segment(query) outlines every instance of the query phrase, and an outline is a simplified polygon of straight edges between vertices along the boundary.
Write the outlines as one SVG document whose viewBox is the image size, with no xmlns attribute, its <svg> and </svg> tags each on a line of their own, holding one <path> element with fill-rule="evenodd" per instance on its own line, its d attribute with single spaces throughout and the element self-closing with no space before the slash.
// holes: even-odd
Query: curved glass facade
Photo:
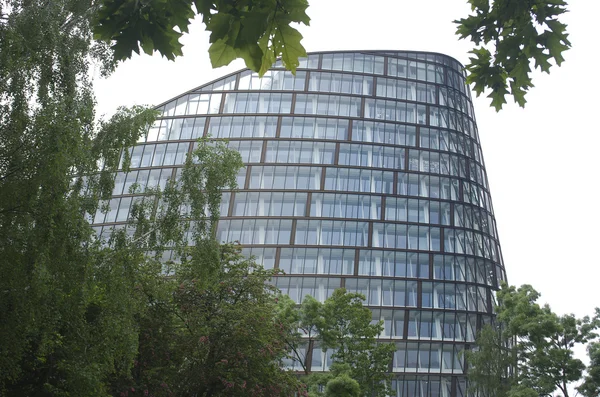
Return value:
<svg viewBox="0 0 600 397">
<path fill-rule="evenodd" d="M 224 241 L 238 241 L 267 268 L 278 267 L 287 273 L 274 281 L 277 286 L 299 303 L 307 294 L 324 301 L 337 287 L 363 293 L 376 321 L 383 320 L 385 327 L 380 339 L 397 344 L 391 367 L 398 396 L 466 396 L 464 350 L 474 339 L 477 329 L 492 320 L 493 292 L 505 276 L 488 185 L 470 95 L 460 63 L 441 54 L 414 52 L 337 52 L 309 54 L 294 76 L 277 64 L 261 78 L 249 70 L 242 70 L 184 94 L 161 106 L 162 113 L 144 141 L 131 150 L 132 171 L 118 174 L 109 213 L 98 213 L 94 221 L 99 232 L 126 220 L 132 199 L 127 190 L 134 183 L 144 186 L 164 185 L 168 178 L 176 176 L 199 136 L 229 139 L 229 146 L 239 151 L 247 167 L 239 174 L 239 191 L 224 194 L 217 238 Z M 312 355 L 311 370 L 327 370 L 329 357 L 316 346 Z"/>
</svg>

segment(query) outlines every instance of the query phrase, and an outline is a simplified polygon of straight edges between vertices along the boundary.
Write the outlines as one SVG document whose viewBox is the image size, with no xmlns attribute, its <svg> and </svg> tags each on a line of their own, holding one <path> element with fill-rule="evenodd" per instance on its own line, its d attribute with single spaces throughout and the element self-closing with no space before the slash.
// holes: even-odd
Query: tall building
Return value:
<svg viewBox="0 0 600 397">
<path fill-rule="evenodd" d="M 383 320 L 385 327 L 381 339 L 395 343 L 397 348 L 391 368 L 398 397 L 435 396 L 451 397 L 467 395 L 463 349 L 473 342 L 478 328 L 492 320 L 493 292 L 505 276 L 493 211 L 473 109 L 462 66 L 456 60 L 441 54 L 397 51 L 315 52 L 302 61 L 295 77 L 278 63 L 262 77 L 244 69 L 183 94 L 158 107 L 163 112 L 144 140 L 132 150 L 132 171 L 117 175 L 115 192 L 107 214 L 98 213 L 95 222 L 98 230 L 126 221 L 132 198 L 127 188 L 135 182 L 143 186 L 162 184 L 178 170 L 199 136 L 229 139 L 229 146 L 239 151 L 247 167 L 238 175 L 239 191 L 224 194 L 217 238 L 224 241 L 240 240 L 246 254 L 253 255 L 267 268 L 280 268 L 287 274 L 276 278 L 275 284 L 299 303 L 306 294 L 323 301 L 339 286 L 364 294 L 375 320 Z M 327 370 L 331 355 L 316 347 L 310 364 L 313 371 Z"/>
</svg>

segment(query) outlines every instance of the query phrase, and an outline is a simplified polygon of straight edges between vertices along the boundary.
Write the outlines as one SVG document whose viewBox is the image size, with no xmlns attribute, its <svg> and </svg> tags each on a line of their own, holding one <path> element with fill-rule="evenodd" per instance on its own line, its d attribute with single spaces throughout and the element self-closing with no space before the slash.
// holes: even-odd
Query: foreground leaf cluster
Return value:
<svg viewBox="0 0 600 397">
<path fill-rule="evenodd" d="M 456 21 L 457 25 L 457 33 L 461 39 L 467 38 L 477 46 L 471 51 L 473 55 L 466 67 L 468 72 L 467 83 L 472 84 L 477 96 L 488 90 L 492 105 L 498 112 L 506 102 L 506 95 L 512 95 L 518 106 L 525 107 L 525 95 L 533 85 L 531 77 L 531 63 L 543 72 L 549 73 L 552 59 L 559 67 L 564 60 L 562 53 L 571 47 L 565 24 L 559 21 L 558 17 L 566 12 L 567 3 L 562 0 L 537 0 L 523 1 L 501 0 L 468 0 L 474 14 Z"/>
<path fill-rule="evenodd" d="M 302 36 L 293 25 L 298 24 L 309 25 L 310 19 L 306 13 L 308 0 L 246 0 L 233 2 L 226 0 L 156 0 L 148 1 L 126 0 L 100 0 L 94 7 L 94 37 L 110 45 L 117 61 L 127 59 L 135 52 L 139 54 L 140 48 L 149 55 L 156 51 L 171 60 L 183 54 L 179 38 L 187 32 L 191 20 L 199 15 L 210 34 L 209 56 L 213 67 L 225 66 L 238 57 L 244 59 L 247 67 L 262 76 L 279 57 L 283 65 L 294 73 L 299 64 L 299 57 L 306 57 L 306 52 L 301 43 Z M 537 0 L 525 1 L 503 0 L 468 0 L 473 14 L 455 21 L 457 25 L 456 33 L 462 39 L 469 39 L 475 46 L 466 68 L 468 74 L 467 81 L 478 95 L 488 90 L 492 105 L 498 112 L 506 102 L 506 96 L 510 94 L 519 106 L 524 107 L 526 94 L 533 85 L 531 76 L 532 66 L 548 74 L 553 63 L 560 66 L 564 60 L 562 53 L 571 47 L 566 30 L 567 26 L 558 18 L 567 11 L 565 0 Z"/>
<path fill-rule="evenodd" d="M 291 25 L 301 23 L 309 26 L 310 19 L 306 13 L 308 2 L 304 0 L 245 0 L 233 2 L 226 0 L 172 0 L 166 1 L 100 0 L 93 37 L 111 44 L 117 60 L 121 60 L 131 57 L 133 52 L 140 53 L 140 48 L 149 55 L 156 51 L 170 60 L 182 55 L 182 45 L 179 40 L 183 33 L 187 33 L 190 22 L 197 15 L 201 16 L 207 30 L 211 32 L 209 53 L 212 66 L 219 67 L 228 64 L 236 58 L 243 58 L 248 68 L 263 75 L 280 56 L 285 67 L 294 72 L 299 63 L 298 57 L 306 57 L 306 52 L 301 43 L 302 35 Z"/>
</svg>

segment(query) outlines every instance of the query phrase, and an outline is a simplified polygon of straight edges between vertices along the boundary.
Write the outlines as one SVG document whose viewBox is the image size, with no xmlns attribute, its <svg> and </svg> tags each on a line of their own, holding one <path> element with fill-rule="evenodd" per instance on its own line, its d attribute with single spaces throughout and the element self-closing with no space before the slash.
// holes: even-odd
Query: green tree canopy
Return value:
<svg viewBox="0 0 600 397">
<path fill-rule="evenodd" d="M 582 384 L 578 387 L 578 391 L 584 396 L 589 397 L 594 397 L 600 395 L 600 343 L 597 342 L 589 344 L 587 349 L 590 361 L 590 364 L 587 369 L 587 373 Z"/>
<path fill-rule="evenodd" d="M 144 227 L 153 220 L 137 223 L 133 238 L 122 229 L 105 242 L 97 238 L 88 221 L 98 208 L 100 200 L 110 197 L 122 150 L 133 145 L 152 123 L 157 112 L 141 107 L 122 109 L 108 121 L 96 121 L 90 71 L 91 59 L 110 65 L 114 60 L 108 48 L 92 43 L 90 3 L 85 1 L 23 2 L 15 0 L 0 2 L 0 273 L 0 394 L 12 396 L 35 395 L 100 396 L 109 392 L 108 379 L 128 373 L 138 353 L 139 316 L 148 311 L 147 296 L 138 288 L 143 280 L 162 280 L 162 268 L 156 258 L 148 259 L 149 244 L 175 239 Z M 211 211 L 223 185 L 229 183 L 219 147 L 205 148 L 202 165 L 189 172 L 205 175 L 206 204 Z M 157 196 L 147 195 L 144 203 L 149 206 Z M 238 164 L 228 170 L 235 175 Z M 128 167 L 127 158 L 121 167 Z"/>
<path fill-rule="evenodd" d="M 303 369 L 308 378 L 309 391 L 313 393 L 335 380 L 331 387 L 335 389 L 339 387 L 352 389 L 351 382 L 346 382 L 346 377 L 354 379 L 360 387 L 360 396 L 388 396 L 390 391 L 388 368 L 395 345 L 388 343 L 377 343 L 377 337 L 383 330 L 382 322 L 372 324 L 372 311 L 363 305 L 364 295 L 348 292 L 343 288 L 335 290 L 332 295 L 322 303 L 307 295 L 298 309 L 289 297 L 284 297 L 280 303 L 280 314 L 286 319 L 284 323 L 291 324 L 293 328 L 301 330 L 290 343 L 291 356 Z M 333 349 L 331 374 L 311 374 L 308 368 L 308 361 L 312 354 L 312 350 L 317 345 L 324 350 Z M 302 354 L 300 347 L 308 345 L 307 354 Z"/>
<path fill-rule="evenodd" d="M 469 377 L 475 389 L 486 395 L 511 396 L 541 396 L 552 395 L 558 390 L 563 397 L 568 397 L 572 384 L 581 380 L 584 374 L 585 366 L 581 360 L 575 357 L 574 348 L 578 345 L 584 345 L 593 341 L 598 337 L 596 331 L 600 324 L 598 315 L 579 319 L 570 314 L 560 316 L 554 313 L 548 305 L 540 306 L 537 301 L 541 295 L 529 285 L 524 285 L 518 288 L 504 285 L 497 294 L 498 304 L 496 310 L 498 323 L 494 328 L 486 327 L 480 333 L 477 340 L 477 348 L 467 355 L 469 366 Z"/>
<path fill-rule="evenodd" d="M 150 395 L 271 396 L 290 395 L 303 390 L 298 378 L 282 368 L 283 359 L 287 357 L 288 325 L 283 324 L 277 310 L 278 290 L 267 282 L 277 271 L 268 271 L 242 256 L 238 246 L 220 244 L 214 238 L 219 217 L 219 206 L 223 188 L 236 188 L 236 175 L 242 164 L 240 154 L 227 148 L 223 142 L 212 142 L 204 138 L 187 161 L 179 180 L 170 180 L 164 189 L 146 190 L 133 206 L 132 232 L 121 230 L 111 237 L 112 249 L 143 271 L 135 287 L 145 296 L 144 309 L 139 314 L 139 346 L 135 364 L 127 373 L 113 378 L 112 392 L 136 396 Z M 164 261 L 164 252 L 169 252 L 170 261 Z"/>
<path fill-rule="evenodd" d="M 284 396 L 303 392 L 303 385 L 293 373 L 283 369 L 282 361 L 287 355 L 287 327 L 280 323 L 276 310 L 277 290 L 267 282 L 276 272 L 268 271 L 241 256 L 239 246 L 225 245 L 220 248 L 220 265 L 207 284 L 200 281 L 207 273 L 192 269 L 176 274 L 175 278 L 152 279 L 150 284 L 143 284 L 141 288 L 148 299 L 148 308 L 140 322 L 139 348 L 135 363 L 128 374 L 113 381 L 114 394 L 126 392 L 130 396 L 160 395 L 241 396 Z"/>
<path fill-rule="evenodd" d="M 344 373 L 328 381 L 325 387 L 325 397 L 360 397 L 361 393 L 360 386 L 357 381 L 352 378 L 346 373 Z"/>
<path fill-rule="evenodd" d="M 131 316 L 138 306 L 129 281 L 119 275 L 127 270 L 111 268 L 104 260 L 103 249 L 98 243 L 86 217 L 96 212 L 99 200 L 110 196 L 113 176 L 123 146 L 132 145 L 153 120 L 156 112 L 144 108 L 122 109 L 108 121 L 95 122 L 94 99 L 89 75 L 90 59 L 111 62 L 91 41 L 91 23 L 86 11 L 90 5 L 85 0 L 53 3 L 16 1 L 0 1 L 0 273 L 0 395 L 100 395 L 104 389 L 103 378 L 121 364 L 131 361 L 135 352 L 136 333 Z"/>
</svg>

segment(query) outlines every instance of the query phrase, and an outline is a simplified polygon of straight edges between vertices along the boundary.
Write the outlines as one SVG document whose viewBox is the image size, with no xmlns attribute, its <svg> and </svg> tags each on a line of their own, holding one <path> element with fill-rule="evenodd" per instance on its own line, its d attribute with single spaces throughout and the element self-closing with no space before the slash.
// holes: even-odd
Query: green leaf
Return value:
<svg viewBox="0 0 600 397">
<path fill-rule="evenodd" d="M 141 38 L 141 43 L 140 43 L 143 50 L 147 55 L 152 55 L 152 54 L 154 50 L 153 41 L 149 38 L 145 36 Z"/>
<path fill-rule="evenodd" d="M 531 80 L 529 77 L 531 70 L 529 66 L 529 59 L 526 57 L 520 57 L 513 68 L 510 71 L 508 75 L 514 79 L 517 82 L 521 84 L 530 84 Z"/>
<path fill-rule="evenodd" d="M 234 20 L 231 24 L 230 29 L 228 35 L 223 39 L 231 46 L 236 49 L 240 47 L 239 43 L 244 44 L 247 42 L 244 39 L 239 37 L 239 35 L 241 28 L 241 22 L 238 20 Z"/>
<path fill-rule="evenodd" d="M 567 39 L 563 40 L 559 35 L 553 34 L 549 36 L 547 41 L 547 45 L 550 56 L 553 57 L 558 66 L 560 66 L 564 60 L 562 53 L 570 48 L 570 43 Z"/>
<path fill-rule="evenodd" d="M 294 74 L 299 64 L 299 57 L 306 57 L 307 55 L 305 48 L 301 44 L 302 35 L 296 29 L 291 27 L 288 25 L 279 25 L 275 32 L 275 41 L 277 41 L 279 45 L 274 48 L 280 51 L 284 66 Z"/>
<path fill-rule="evenodd" d="M 520 107 L 524 107 L 526 103 L 527 102 L 525 98 L 526 90 L 522 88 L 523 87 L 518 84 L 517 84 L 513 81 L 514 82 L 510 82 L 511 92 L 513 96 L 514 100 Z"/>
<path fill-rule="evenodd" d="M 550 19 L 552 20 L 546 20 L 545 22 L 552 31 L 554 33 L 558 35 L 562 38 L 561 36 L 566 36 L 565 32 L 566 32 L 567 25 L 558 21 L 559 20 L 554 20 Z"/>
<path fill-rule="evenodd" d="M 179 38 L 183 35 L 175 30 L 164 30 L 158 29 L 153 32 L 152 39 L 154 43 L 155 49 L 163 56 L 170 60 L 174 60 L 176 56 L 181 56 L 182 52 L 181 50 L 183 46 L 179 41 Z"/>
<path fill-rule="evenodd" d="M 259 40 L 258 44 L 263 54 L 261 61 L 261 65 L 258 74 L 262 77 L 272 66 L 276 59 L 274 52 L 269 46 L 269 42 L 270 38 L 268 32 Z"/>
<path fill-rule="evenodd" d="M 497 87 L 493 87 L 492 92 L 487 97 L 492 99 L 491 104 L 492 108 L 493 106 L 497 112 L 501 110 L 503 105 L 507 103 L 506 102 L 505 95 L 509 93 L 505 86 L 501 86 Z"/>
<path fill-rule="evenodd" d="M 231 61 L 235 60 L 237 56 L 236 51 L 232 46 L 227 44 L 224 39 L 219 39 L 209 47 L 209 54 L 211 62 L 213 68 L 215 68 L 228 65 Z"/>
<path fill-rule="evenodd" d="M 188 33 L 188 27 L 190 23 L 190 19 L 194 18 L 194 13 L 191 2 L 184 0 L 169 0 L 166 4 L 167 11 L 169 16 L 170 16 L 169 25 L 178 27 L 180 31 L 184 33 Z"/>
<path fill-rule="evenodd" d="M 130 58 L 133 52 L 139 54 L 139 47 L 137 42 L 137 38 L 134 32 L 130 30 L 125 30 L 118 39 L 112 47 L 114 54 L 115 58 L 121 60 L 125 59 Z"/>
<path fill-rule="evenodd" d="M 114 30 L 114 26 L 110 25 L 107 23 L 103 23 L 101 24 L 97 24 L 93 29 L 93 36 L 94 40 L 98 40 L 109 41 L 113 34 Z"/>
<path fill-rule="evenodd" d="M 260 38 L 265 34 L 268 24 L 269 19 L 274 12 L 257 11 L 253 11 L 248 13 L 241 19 L 242 27 L 242 31 L 244 39 L 248 42 L 253 42 L 257 43 Z"/>
<path fill-rule="evenodd" d="M 213 1 L 211 0 L 193 0 L 193 2 L 196 8 L 198 14 L 201 14 L 203 17 L 203 24 L 208 25 L 212 16 L 211 12 L 213 9 Z"/>
<path fill-rule="evenodd" d="M 238 49 L 236 51 L 237 56 L 243 58 L 248 68 L 256 72 L 260 71 L 262 64 L 263 57 L 263 53 L 261 49 L 258 44 L 253 43 L 249 43 Z"/>
<path fill-rule="evenodd" d="M 549 73 L 551 66 L 552 66 L 549 60 L 552 56 L 540 52 L 536 54 L 535 54 L 534 58 L 535 62 L 535 66 L 536 68 L 540 68 L 540 70 L 544 72 Z"/>
<path fill-rule="evenodd" d="M 480 17 L 473 16 L 469 16 L 469 17 L 453 21 L 458 25 L 456 32 L 460 39 L 466 38 L 470 36 L 472 41 L 478 46 L 482 39 L 482 32 L 480 32 L 480 28 L 482 24 L 482 21 Z"/>
<path fill-rule="evenodd" d="M 220 39 L 224 39 L 226 35 L 227 36 L 234 18 L 232 15 L 224 13 L 219 13 L 211 16 L 210 22 L 207 25 L 207 30 L 212 32 L 210 36 L 209 42 L 214 43 Z"/>
<path fill-rule="evenodd" d="M 285 11 L 288 17 L 291 21 L 306 24 L 304 25 L 309 26 L 310 22 L 310 18 L 307 14 L 306 11 L 309 5 L 307 0 L 282 0 L 280 4 Z"/>
</svg>

